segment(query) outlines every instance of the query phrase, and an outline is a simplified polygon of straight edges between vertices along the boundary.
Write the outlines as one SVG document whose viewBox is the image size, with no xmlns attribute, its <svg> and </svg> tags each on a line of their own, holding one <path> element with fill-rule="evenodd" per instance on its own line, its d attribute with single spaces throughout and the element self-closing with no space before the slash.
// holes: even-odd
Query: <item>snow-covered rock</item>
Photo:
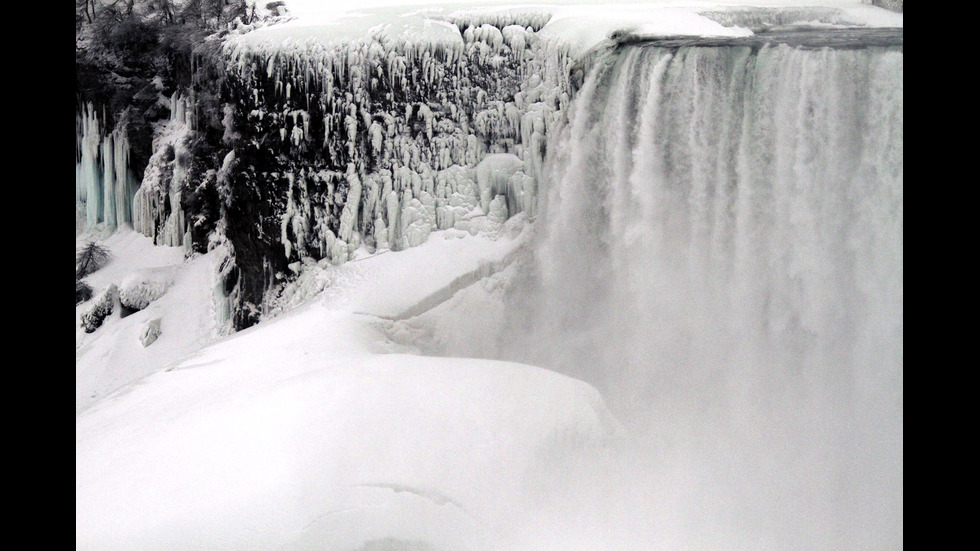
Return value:
<svg viewBox="0 0 980 551">
<path fill-rule="evenodd" d="M 144 347 L 148 347 L 154 342 L 155 342 L 162 332 L 161 325 L 161 318 L 156 318 L 147 321 L 143 326 L 141 330 L 139 340 Z"/>
<path fill-rule="evenodd" d="M 172 286 L 174 274 L 171 268 L 141 270 L 131 274 L 122 280 L 119 286 L 119 300 L 122 305 L 132 310 L 141 310 L 145 308 L 152 302 L 161 297 Z"/>
</svg>

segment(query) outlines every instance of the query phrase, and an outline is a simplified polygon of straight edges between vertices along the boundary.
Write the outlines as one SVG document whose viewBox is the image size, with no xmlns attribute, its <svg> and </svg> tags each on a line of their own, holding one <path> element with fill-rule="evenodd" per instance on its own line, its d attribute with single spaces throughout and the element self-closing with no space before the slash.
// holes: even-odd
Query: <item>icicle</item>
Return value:
<svg viewBox="0 0 980 551">
<path fill-rule="evenodd" d="M 361 191 L 362 187 L 353 163 L 349 163 L 347 170 L 346 177 L 349 187 L 347 198 L 340 219 L 339 233 L 337 237 L 346 242 L 352 242 L 352 234 L 357 224 L 357 216 L 360 206 Z"/>
<path fill-rule="evenodd" d="M 384 220 L 378 217 L 375 221 L 374 225 L 376 249 L 379 252 L 390 249 L 389 232 L 385 225 Z"/>
<path fill-rule="evenodd" d="M 101 203 L 103 198 L 102 185 L 103 171 L 99 169 L 99 149 L 101 138 L 99 121 L 90 102 L 80 116 L 82 133 L 80 137 L 81 141 L 76 147 L 81 150 L 81 158 L 76 170 L 76 205 L 77 217 L 84 213 L 85 227 L 96 226 L 101 220 Z"/>
<path fill-rule="evenodd" d="M 116 226 L 116 203 L 115 186 L 116 176 L 115 172 L 116 164 L 114 160 L 114 156 L 115 150 L 113 144 L 113 135 L 110 133 L 104 138 L 102 146 L 102 154 L 104 174 L 103 179 L 103 199 L 102 203 L 103 211 L 102 220 L 109 226 Z"/>
</svg>

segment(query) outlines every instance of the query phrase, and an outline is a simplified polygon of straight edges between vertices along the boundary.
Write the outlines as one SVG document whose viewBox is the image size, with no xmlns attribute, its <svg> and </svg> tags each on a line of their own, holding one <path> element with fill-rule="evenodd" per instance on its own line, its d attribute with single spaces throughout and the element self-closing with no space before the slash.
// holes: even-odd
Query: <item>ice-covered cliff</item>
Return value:
<svg viewBox="0 0 980 551">
<path fill-rule="evenodd" d="M 558 44 L 535 37 L 547 16 L 493 17 L 494 23 L 432 21 L 441 31 L 417 41 L 379 27 L 362 39 L 342 42 L 269 43 L 245 34 L 227 40 L 222 50 L 223 162 L 205 173 L 202 181 L 188 181 L 189 127 L 178 115 L 157 147 L 133 204 L 136 228 L 163 245 L 189 245 L 196 224 L 220 225 L 236 253 L 243 300 L 258 306 L 288 264 L 326 259 L 336 264 L 384 249 L 399 250 L 421 244 L 432 231 L 456 227 L 474 233 L 495 227 L 519 211 L 534 216 L 537 183 L 546 153 L 546 133 L 569 100 L 572 60 Z M 220 207 L 211 211 L 182 199 L 191 195 L 210 196 Z M 242 318 L 239 327 L 256 321 Z M 199 234 L 198 241 L 215 238 Z"/>
</svg>

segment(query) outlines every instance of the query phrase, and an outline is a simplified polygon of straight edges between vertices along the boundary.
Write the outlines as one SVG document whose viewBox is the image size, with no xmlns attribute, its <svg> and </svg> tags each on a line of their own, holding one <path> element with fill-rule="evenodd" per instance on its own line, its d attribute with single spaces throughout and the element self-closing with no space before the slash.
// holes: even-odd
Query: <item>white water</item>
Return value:
<svg viewBox="0 0 980 551">
<path fill-rule="evenodd" d="M 561 518 L 584 518 L 578 505 L 603 510 L 604 533 L 618 533 L 639 548 L 690 549 L 898 549 L 902 548 L 903 410 L 903 53 L 883 50 L 806 50 L 787 47 L 662 49 L 648 45 L 623 48 L 597 63 L 574 101 L 568 126 L 551 146 L 539 219 L 533 276 L 512 298 L 507 357 L 565 372 L 594 384 L 633 432 L 629 443 L 609 457 L 554 474 L 568 490 L 553 497 Z"/>
</svg>

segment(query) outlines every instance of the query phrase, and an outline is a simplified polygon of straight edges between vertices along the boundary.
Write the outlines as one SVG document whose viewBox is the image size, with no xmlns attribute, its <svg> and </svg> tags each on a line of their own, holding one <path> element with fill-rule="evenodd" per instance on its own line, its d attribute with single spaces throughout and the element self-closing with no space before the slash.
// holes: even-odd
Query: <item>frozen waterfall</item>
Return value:
<svg viewBox="0 0 980 551">
<path fill-rule="evenodd" d="M 643 43 L 619 47 L 597 62 L 570 106 L 568 125 L 551 136 L 550 157 L 542 183 L 533 276 L 512 299 L 507 356 L 567 373 L 596 385 L 619 415 L 647 439 L 636 454 L 660 470 L 697 471 L 687 486 L 669 487 L 673 507 L 684 508 L 677 496 L 692 494 L 690 520 L 709 542 L 713 531 L 744 530 L 764 534 L 745 548 L 898 549 L 902 546 L 903 406 L 903 54 L 901 48 L 794 48 L 786 45 L 667 48 Z M 724 503 L 709 504 L 696 488 L 712 485 Z M 716 542 L 738 548 L 727 535 Z"/>
<path fill-rule="evenodd" d="M 91 103 L 76 114 L 76 229 L 80 230 L 102 224 L 113 227 L 123 224 L 132 223 L 132 200 L 138 186 L 138 182 L 129 165 L 129 143 L 123 123 L 110 133 L 104 130 L 105 121 Z"/>
</svg>

